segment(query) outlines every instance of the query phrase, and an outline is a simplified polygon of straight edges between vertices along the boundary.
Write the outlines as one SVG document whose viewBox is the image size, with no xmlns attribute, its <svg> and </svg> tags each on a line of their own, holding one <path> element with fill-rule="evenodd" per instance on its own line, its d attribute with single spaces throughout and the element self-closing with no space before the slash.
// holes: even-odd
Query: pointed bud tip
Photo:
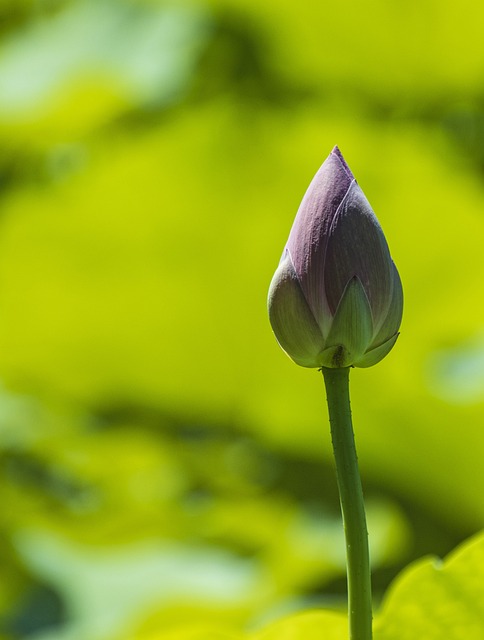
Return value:
<svg viewBox="0 0 484 640">
<path fill-rule="evenodd" d="M 353 180 L 354 178 L 353 174 L 351 170 L 345 160 L 338 146 L 336 145 L 335 145 L 331 152 L 330 156 L 334 156 L 338 158 L 348 176 Z"/>
</svg>

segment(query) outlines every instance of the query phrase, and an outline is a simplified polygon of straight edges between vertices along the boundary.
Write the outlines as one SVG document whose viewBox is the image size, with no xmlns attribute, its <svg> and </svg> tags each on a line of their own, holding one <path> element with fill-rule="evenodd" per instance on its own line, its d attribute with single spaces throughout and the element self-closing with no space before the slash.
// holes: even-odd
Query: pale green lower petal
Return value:
<svg viewBox="0 0 484 640">
<path fill-rule="evenodd" d="M 269 318 L 275 335 L 280 345 L 293 361 L 302 366 L 311 368 L 321 366 L 318 356 L 324 347 L 323 337 L 302 291 L 289 255 L 281 263 L 275 273 L 270 286 L 268 300 Z"/>
<path fill-rule="evenodd" d="M 379 345 L 385 342 L 390 336 L 394 336 L 397 333 L 401 323 L 403 311 L 403 290 L 399 274 L 394 264 L 392 262 L 392 297 L 386 317 L 374 338 L 373 337 L 372 345 Z"/>
<path fill-rule="evenodd" d="M 359 277 L 355 277 L 350 280 L 345 289 L 336 311 L 326 343 L 326 348 L 341 345 L 348 354 L 350 362 L 342 366 L 347 366 L 363 355 L 371 342 L 373 331 L 372 315 L 368 299 Z"/>
<path fill-rule="evenodd" d="M 355 367 L 366 368 L 374 365 L 381 361 L 392 349 L 400 333 L 396 333 L 394 336 L 382 344 L 364 354 L 365 355 L 353 363 Z"/>
</svg>

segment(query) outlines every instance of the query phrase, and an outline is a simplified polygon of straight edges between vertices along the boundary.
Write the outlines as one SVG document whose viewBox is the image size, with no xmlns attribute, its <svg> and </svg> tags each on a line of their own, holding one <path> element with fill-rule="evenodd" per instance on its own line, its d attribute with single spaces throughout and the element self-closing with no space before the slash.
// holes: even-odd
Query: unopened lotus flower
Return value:
<svg viewBox="0 0 484 640">
<path fill-rule="evenodd" d="M 403 309 L 403 293 L 399 275 L 390 255 L 385 237 L 372 209 L 339 150 L 335 147 L 312 181 L 301 203 L 279 265 L 271 282 L 268 302 L 270 322 L 280 346 L 298 364 L 305 367 L 341 368 L 350 366 L 367 367 L 374 365 L 387 355 L 397 340 Z"/>
</svg>

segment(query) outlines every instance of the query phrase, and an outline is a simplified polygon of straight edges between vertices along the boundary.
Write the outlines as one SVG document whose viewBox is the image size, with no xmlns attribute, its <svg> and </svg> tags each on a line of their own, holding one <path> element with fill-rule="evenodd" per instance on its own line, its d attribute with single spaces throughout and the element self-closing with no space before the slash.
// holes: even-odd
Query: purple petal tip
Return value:
<svg viewBox="0 0 484 640">
<path fill-rule="evenodd" d="M 336 156 L 341 163 L 342 166 L 350 179 L 353 180 L 354 178 L 353 174 L 351 170 L 345 160 L 338 146 L 336 145 L 335 145 L 330 155 L 332 155 Z"/>
</svg>

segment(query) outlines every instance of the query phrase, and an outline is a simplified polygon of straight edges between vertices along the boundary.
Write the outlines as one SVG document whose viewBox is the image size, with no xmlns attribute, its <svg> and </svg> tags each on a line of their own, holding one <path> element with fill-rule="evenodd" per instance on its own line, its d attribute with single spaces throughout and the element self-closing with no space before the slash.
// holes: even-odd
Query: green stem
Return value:
<svg viewBox="0 0 484 640">
<path fill-rule="evenodd" d="M 333 369 L 322 367 L 326 389 L 332 440 L 346 542 L 348 597 L 348 607 L 350 640 L 372 640 L 372 619 L 371 578 L 366 520 L 362 488 L 359 471 L 352 424 L 349 393 L 349 368 L 339 368 Z"/>
</svg>

